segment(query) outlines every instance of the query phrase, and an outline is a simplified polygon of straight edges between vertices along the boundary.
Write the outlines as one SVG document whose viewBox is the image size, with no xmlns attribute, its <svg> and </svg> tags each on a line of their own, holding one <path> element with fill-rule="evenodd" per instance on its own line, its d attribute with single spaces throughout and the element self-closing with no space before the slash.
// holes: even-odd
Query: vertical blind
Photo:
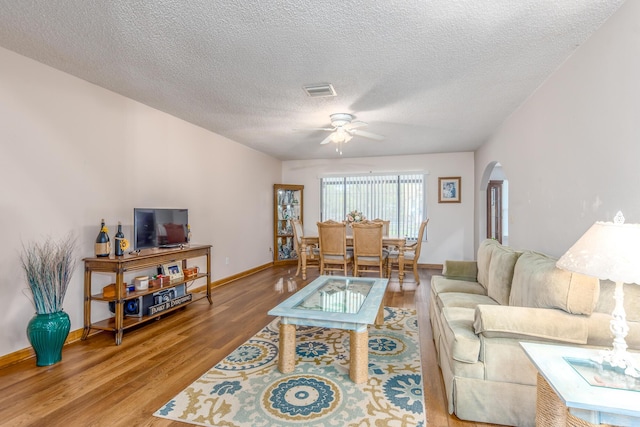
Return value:
<svg viewBox="0 0 640 427">
<path fill-rule="evenodd" d="M 379 175 L 328 177 L 321 179 L 321 221 L 330 220 L 343 221 L 348 213 L 355 210 L 363 213 L 367 219 L 378 219 L 390 220 L 389 234 L 393 236 L 404 236 L 408 238 L 417 238 L 420 223 L 425 217 L 425 205 L 424 174 L 407 174 L 403 175 Z"/>
</svg>

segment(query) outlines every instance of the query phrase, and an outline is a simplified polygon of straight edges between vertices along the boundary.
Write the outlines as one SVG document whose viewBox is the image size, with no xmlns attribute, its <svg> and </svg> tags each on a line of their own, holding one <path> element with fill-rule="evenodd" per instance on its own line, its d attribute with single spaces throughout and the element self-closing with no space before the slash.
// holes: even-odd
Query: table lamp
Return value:
<svg viewBox="0 0 640 427">
<path fill-rule="evenodd" d="M 616 283 L 614 292 L 615 305 L 610 323 L 610 328 L 614 336 L 613 349 L 601 353 L 601 357 L 596 361 L 601 364 L 624 370 L 625 374 L 636 378 L 640 378 L 640 369 L 631 354 L 627 350 L 627 345 L 625 339 L 629 329 L 623 304 L 624 300 L 623 287 L 624 283 L 640 284 L 640 224 L 624 224 L 624 218 L 621 212 L 617 212 L 613 222 L 597 222 L 557 261 L 556 266 L 562 269 L 595 277 L 602 280 L 610 280 Z"/>
</svg>

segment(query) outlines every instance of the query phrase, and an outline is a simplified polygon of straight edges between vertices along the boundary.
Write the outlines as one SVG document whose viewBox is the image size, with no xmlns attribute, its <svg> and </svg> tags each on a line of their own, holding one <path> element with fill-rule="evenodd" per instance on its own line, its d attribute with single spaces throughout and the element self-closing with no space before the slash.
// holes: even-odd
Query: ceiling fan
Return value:
<svg viewBox="0 0 640 427">
<path fill-rule="evenodd" d="M 335 113 L 330 115 L 331 123 L 332 127 L 322 128 L 312 128 L 308 130 L 322 130 L 331 132 L 332 133 L 320 142 L 321 146 L 333 142 L 339 145 L 335 150 L 341 154 L 342 154 L 342 144 L 349 142 L 354 136 L 360 136 L 376 140 L 384 140 L 383 136 L 373 133 L 361 130 L 361 127 L 367 126 L 366 122 L 356 120 L 354 115 L 346 113 Z"/>
</svg>

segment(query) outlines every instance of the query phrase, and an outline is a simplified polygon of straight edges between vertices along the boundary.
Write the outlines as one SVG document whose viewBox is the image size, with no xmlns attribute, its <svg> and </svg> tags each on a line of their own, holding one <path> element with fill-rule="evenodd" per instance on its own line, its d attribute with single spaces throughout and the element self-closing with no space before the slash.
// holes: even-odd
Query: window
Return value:
<svg viewBox="0 0 640 427">
<path fill-rule="evenodd" d="M 390 235 L 417 238 L 420 224 L 425 217 L 425 205 L 424 174 L 407 174 L 405 175 L 395 175 L 326 177 L 321 179 L 321 221 L 331 219 L 339 221 L 344 220 L 348 212 L 355 210 L 362 212 L 369 219 L 390 219 Z"/>
</svg>

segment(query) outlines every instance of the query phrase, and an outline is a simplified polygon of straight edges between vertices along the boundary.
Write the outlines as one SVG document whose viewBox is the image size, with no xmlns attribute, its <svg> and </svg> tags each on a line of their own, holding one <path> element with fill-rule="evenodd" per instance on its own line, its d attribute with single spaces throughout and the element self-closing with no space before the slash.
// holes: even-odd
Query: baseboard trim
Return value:
<svg viewBox="0 0 640 427">
<path fill-rule="evenodd" d="M 443 264 L 418 264 L 418 268 L 426 269 L 441 270 L 443 269 Z"/>
<path fill-rule="evenodd" d="M 217 280 L 211 283 L 212 288 L 225 285 L 237 280 L 267 269 L 273 267 L 273 261 L 254 268 L 236 274 L 222 279 Z M 193 290 L 197 291 L 204 291 L 206 290 L 205 286 L 202 286 Z"/>
<path fill-rule="evenodd" d="M 35 353 L 32 347 L 28 347 L 6 355 L 0 357 L 0 369 L 25 360 L 33 358 L 35 359 Z M 78 330 L 70 331 L 70 332 L 64 344 L 65 346 L 70 343 L 77 341 L 82 338 L 83 328 Z"/>
</svg>

